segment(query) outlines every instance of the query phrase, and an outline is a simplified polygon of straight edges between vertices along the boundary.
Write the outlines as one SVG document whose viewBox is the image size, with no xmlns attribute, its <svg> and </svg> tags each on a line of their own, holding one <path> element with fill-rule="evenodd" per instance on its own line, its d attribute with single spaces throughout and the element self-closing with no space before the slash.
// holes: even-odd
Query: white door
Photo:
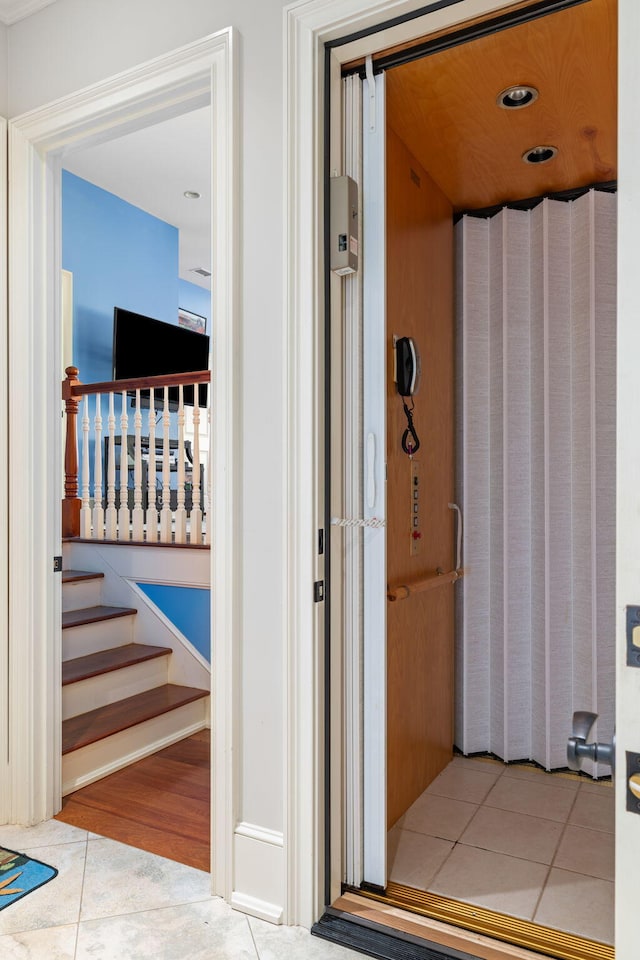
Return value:
<svg viewBox="0 0 640 960">
<path fill-rule="evenodd" d="M 0 624 L 0 701 L 7 704 L 9 695 L 8 603 L 9 599 L 8 574 L 8 474 L 9 452 L 8 425 L 8 406 L 5 395 L 0 406 Z M 7 145 L 7 125 L 5 119 L 0 117 L 0 341 L 3 345 L 0 349 L 0 382 L 6 389 L 8 369 L 7 351 L 4 346 L 7 342 L 7 249 L 6 245 L 7 227 L 7 182 L 6 167 Z M 8 810 L 10 793 L 9 772 L 9 731 L 8 726 L 9 710 L 3 709 L 0 713 L 0 821 L 4 810 Z"/>
<path fill-rule="evenodd" d="M 633 812 L 627 812 L 627 752 L 640 754 L 640 669 L 626 666 L 626 606 L 640 604 L 640 450 L 638 442 L 640 418 L 640 315 L 640 272 L 637 267 L 640 256 L 640 105 L 636 96 L 640 77 L 640 61 L 637 48 L 640 37 L 640 6 L 636 0 L 619 0 L 619 84 L 618 315 L 617 513 L 617 764 L 616 791 L 616 960 L 633 960 L 640 955 L 637 925 L 637 894 L 631 881 L 640 858 L 640 809 L 632 802 Z"/>
</svg>

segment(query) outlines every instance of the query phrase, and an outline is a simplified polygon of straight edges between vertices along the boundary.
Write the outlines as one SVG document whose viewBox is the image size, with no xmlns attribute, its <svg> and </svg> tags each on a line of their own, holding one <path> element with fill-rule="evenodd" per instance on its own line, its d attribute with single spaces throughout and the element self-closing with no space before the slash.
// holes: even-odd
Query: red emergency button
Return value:
<svg viewBox="0 0 640 960">
<path fill-rule="evenodd" d="M 412 532 L 412 536 L 414 540 L 420 540 L 422 536 L 421 532 L 415 530 Z"/>
</svg>

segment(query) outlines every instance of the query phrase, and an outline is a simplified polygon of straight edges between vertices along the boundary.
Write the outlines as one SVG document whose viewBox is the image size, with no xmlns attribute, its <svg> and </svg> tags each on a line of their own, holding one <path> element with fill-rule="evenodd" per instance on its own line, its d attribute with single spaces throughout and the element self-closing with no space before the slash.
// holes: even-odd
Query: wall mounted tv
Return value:
<svg viewBox="0 0 640 960">
<path fill-rule="evenodd" d="M 157 320 L 119 307 L 115 307 L 113 331 L 113 379 L 118 380 L 204 370 L 209 366 L 209 336 L 191 330 L 187 328 Z M 194 386 L 184 386 L 183 391 L 184 404 L 194 405 Z M 170 407 L 176 410 L 178 402 L 178 387 L 170 387 L 169 392 Z M 208 384 L 200 384 L 199 389 L 199 406 L 206 406 Z M 162 405 L 162 395 L 154 397 L 154 405 L 158 410 Z M 149 405 L 149 390 L 142 390 L 141 395 L 145 400 L 145 405 Z"/>
</svg>

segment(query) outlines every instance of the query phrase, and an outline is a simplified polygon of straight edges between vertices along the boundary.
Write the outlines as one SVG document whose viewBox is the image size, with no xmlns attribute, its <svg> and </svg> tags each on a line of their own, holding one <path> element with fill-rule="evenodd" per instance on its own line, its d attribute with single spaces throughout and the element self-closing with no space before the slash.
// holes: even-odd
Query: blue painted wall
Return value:
<svg viewBox="0 0 640 960">
<path fill-rule="evenodd" d="M 73 337 L 74 363 L 79 367 L 81 380 L 85 382 L 111 380 L 112 371 L 113 308 L 119 306 L 166 322 L 177 323 L 178 306 L 208 317 L 207 330 L 210 334 L 210 292 L 178 278 L 179 232 L 177 228 L 153 216 L 67 171 L 62 171 L 62 250 L 63 268 L 73 273 Z"/>
<path fill-rule="evenodd" d="M 210 590 L 206 589 L 160 584 L 138 583 L 139 587 L 160 610 L 210 663 L 211 659 L 210 642 Z"/>
<path fill-rule="evenodd" d="M 62 242 L 63 268 L 73 273 L 74 314 L 73 319 L 74 361 L 80 370 L 80 378 L 86 382 L 112 379 L 113 308 L 119 306 L 168 322 L 177 323 L 178 297 L 178 232 L 176 228 L 74 175 L 63 170 L 62 179 Z"/>
</svg>

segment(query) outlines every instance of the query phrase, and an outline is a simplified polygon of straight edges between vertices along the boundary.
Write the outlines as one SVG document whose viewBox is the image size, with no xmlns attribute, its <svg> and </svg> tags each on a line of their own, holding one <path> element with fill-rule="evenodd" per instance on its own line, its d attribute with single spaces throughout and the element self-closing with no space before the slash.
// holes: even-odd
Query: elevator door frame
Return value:
<svg viewBox="0 0 640 960">
<path fill-rule="evenodd" d="M 350 59 L 347 55 L 347 57 L 343 57 L 341 53 L 341 56 L 342 62 L 348 61 Z M 505 4 L 502 5 L 506 7 L 511 6 L 513 6 L 513 4 L 509 5 Z M 381 762 L 378 767 L 381 769 L 383 765 Z M 365 837 L 366 835 L 366 826 L 365 828 Z M 349 750 L 349 748 L 347 745 L 347 750 Z M 620 555 L 620 553 L 617 554 Z"/>
</svg>

